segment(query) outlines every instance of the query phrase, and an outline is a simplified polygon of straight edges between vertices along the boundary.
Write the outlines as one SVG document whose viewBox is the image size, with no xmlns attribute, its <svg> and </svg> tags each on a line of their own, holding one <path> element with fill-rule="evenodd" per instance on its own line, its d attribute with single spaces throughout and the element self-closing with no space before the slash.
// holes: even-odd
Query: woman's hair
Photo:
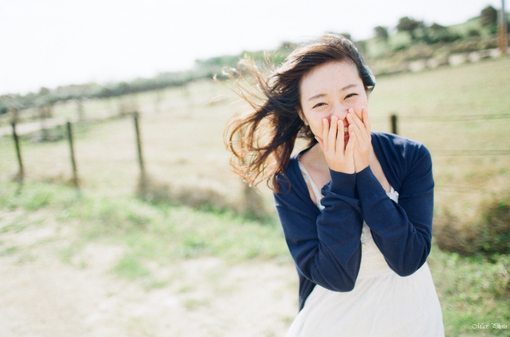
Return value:
<svg viewBox="0 0 510 337">
<path fill-rule="evenodd" d="M 250 105 L 252 109 L 247 113 L 234 115 L 229 122 L 225 130 L 224 137 L 227 148 L 232 152 L 231 164 L 235 172 L 251 185 L 255 185 L 266 180 L 269 187 L 278 193 L 277 175 L 282 174 L 288 165 L 297 138 L 303 138 L 308 140 L 310 147 L 317 142 L 310 129 L 301 119 L 298 112 L 301 108 L 300 97 L 300 83 L 302 78 L 314 68 L 331 61 L 346 61 L 351 62 L 357 67 L 359 75 L 367 92 L 371 91 L 375 85 L 375 79 L 366 65 L 361 55 L 350 40 L 342 36 L 327 34 L 315 41 L 300 46 L 293 51 L 277 69 L 273 69 L 266 80 L 252 60 L 243 59 L 239 63 L 254 81 L 262 95 L 256 93 L 249 88 L 244 81 L 246 77 L 236 71 L 224 74 L 234 82 L 237 88 L 236 93 Z"/>
</svg>

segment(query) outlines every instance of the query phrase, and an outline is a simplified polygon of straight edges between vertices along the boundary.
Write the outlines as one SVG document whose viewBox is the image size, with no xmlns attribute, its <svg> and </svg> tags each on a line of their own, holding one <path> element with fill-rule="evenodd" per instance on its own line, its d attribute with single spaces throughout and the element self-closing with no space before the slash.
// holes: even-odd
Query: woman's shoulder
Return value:
<svg viewBox="0 0 510 337">
<path fill-rule="evenodd" d="M 398 146 L 416 146 L 418 147 L 423 146 L 423 143 L 396 134 L 378 131 L 372 131 L 371 134 L 372 134 L 372 138 L 377 140 L 382 143 L 393 144 L 391 145 Z"/>
<path fill-rule="evenodd" d="M 287 166 L 282 172 L 276 175 L 275 183 L 277 184 L 278 192 L 273 193 L 276 199 L 282 202 L 296 205 L 299 204 L 305 204 L 312 203 L 309 194 L 308 189 L 299 165 L 299 158 L 310 148 L 307 148 L 291 156 Z"/>
<path fill-rule="evenodd" d="M 298 173 L 300 173 L 299 166 L 299 154 L 293 154 L 289 160 L 287 167 L 281 172 L 276 175 L 276 182 L 278 185 L 278 189 L 279 193 L 289 191 L 292 185 L 297 183 L 298 179 Z"/>
<path fill-rule="evenodd" d="M 376 154 L 384 154 L 392 156 L 397 156 L 403 159 L 411 160 L 423 156 L 430 156 L 430 153 L 423 143 L 398 135 L 390 133 L 376 131 L 372 131 L 372 141 Z"/>
<path fill-rule="evenodd" d="M 417 141 L 397 135 L 383 132 L 372 132 L 372 144 L 376 155 L 387 178 L 391 185 L 400 193 L 403 182 L 407 179 L 415 179 L 411 177 L 430 175 L 432 165 L 432 161 L 430 153 L 424 145 Z"/>
<path fill-rule="evenodd" d="M 311 149 L 311 147 L 308 147 L 292 155 L 289 160 L 288 164 L 284 171 L 278 174 L 277 175 L 277 179 L 278 178 L 286 176 L 293 181 L 299 180 L 298 178 L 301 173 L 301 171 L 299 167 L 299 158 L 304 155 L 307 151 Z"/>
</svg>

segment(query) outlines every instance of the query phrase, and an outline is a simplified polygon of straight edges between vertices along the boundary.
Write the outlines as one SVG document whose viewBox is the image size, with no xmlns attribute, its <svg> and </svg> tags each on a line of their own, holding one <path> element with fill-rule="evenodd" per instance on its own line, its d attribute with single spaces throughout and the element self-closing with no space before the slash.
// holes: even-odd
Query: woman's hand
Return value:
<svg viewBox="0 0 510 337">
<path fill-rule="evenodd" d="M 347 115 L 347 120 L 350 128 L 352 127 L 353 132 L 350 132 L 349 143 L 353 143 L 354 147 L 353 152 L 355 172 L 359 172 L 369 166 L 369 156 L 371 149 L 371 133 L 370 122 L 368 118 L 368 113 L 366 108 L 363 108 L 358 115 L 352 107 Z"/>
<path fill-rule="evenodd" d="M 355 162 L 353 154 L 355 142 L 353 142 L 349 139 L 346 147 L 345 144 L 344 122 L 335 116 L 333 116 L 330 123 L 326 118 L 323 119 L 322 132 L 322 138 L 316 137 L 324 154 L 329 167 L 331 170 L 350 174 L 355 173 Z M 349 137 L 354 134 L 354 125 L 349 125 L 348 131 Z"/>
</svg>

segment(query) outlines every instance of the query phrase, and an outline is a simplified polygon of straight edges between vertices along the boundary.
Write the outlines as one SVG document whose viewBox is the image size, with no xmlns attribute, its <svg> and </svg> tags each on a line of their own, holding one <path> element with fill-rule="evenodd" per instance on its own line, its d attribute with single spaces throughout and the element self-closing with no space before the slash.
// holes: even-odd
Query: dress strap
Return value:
<svg viewBox="0 0 510 337">
<path fill-rule="evenodd" d="M 316 204 L 320 209 L 324 208 L 320 202 L 322 198 L 322 195 L 320 191 L 309 174 L 304 165 L 298 160 L 298 162 L 300 169 L 303 174 L 304 179 L 309 183 L 315 196 L 316 200 Z"/>
</svg>

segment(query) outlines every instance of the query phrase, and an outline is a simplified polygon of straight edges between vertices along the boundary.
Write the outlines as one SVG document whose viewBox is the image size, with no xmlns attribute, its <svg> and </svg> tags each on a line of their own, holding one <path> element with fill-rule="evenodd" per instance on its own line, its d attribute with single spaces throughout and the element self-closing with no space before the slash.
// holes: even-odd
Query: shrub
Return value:
<svg viewBox="0 0 510 337">
<path fill-rule="evenodd" d="M 468 37 L 476 37 L 481 36 L 481 34 L 479 30 L 475 29 L 470 29 L 468 32 Z"/>
<path fill-rule="evenodd" d="M 402 44 L 396 46 L 392 49 L 395 51 L 399 51 L 404 50 L 408 48 L 408 45 Z"/>
<path fill-rule="evenodd" d="M 504 200 L 502 201 L 492 201 L 486 205 L 481 205 L 485 210 L 483 217 L 482 228 L 476 240 L 476 244 L 483 253 L 490 254 L 499 253 L 506 254 L 510 254 L 510 200 Z"/>
<path fill-rule="evenodd" d="M 457 33 L 451 31 L 446 27 L 436 24 L 434 24 L 424 30 L 423 41 L 429 44 L 435 44 L 441 42 L 450 43 L 462 39 L 462 36 Z"/>
<path fill-rule="evenodd" d="M 471 38 L 460 41 L 456 41 L 452 43 L 451 44 L 451 52 L 454 53 L 467 53 L 476 51 L 480 50 L 478 45 L 481 40 L 479 37 L 473 37 Z"/>
<path fill-rule="evenodd" d="M 491 200 L 481 204 L 479 212 L 480 216 L 478 220 L 463 223 L 458 218 L 454 216 L 447 210 L 436 218 L 435 222 L 434 235 L 439 247 L 443 250 L 459 253 L 464 256 L 479 254 L 483 254 L 487 256 L 491 256 L 495 254 L 510 254 L 510 198 L 505 198 L 502 200 Z"/>
<path fill-rule="evenodd" d="M 486 6 L 481 12 L 479 17 L 481 25 L 484 27 L 493 25 L 497 23 L 498 17 L 498 12 L 495 8 L 491 6 Z"/>
<path fill-rule="evenodd" d="M 458 253 L 463 256 L 474 255 L 476 251 L 473 246 L 468 244 L 475 239 L 477 232 L 469 223 L 462 223 L 459 218 L 451 213 L 446 209 L 441 215 L 435 216 L 434 222 L 433 233 L 435 239 L 438 245 L 441 250 L 456 253 Z"/>
</svg>

